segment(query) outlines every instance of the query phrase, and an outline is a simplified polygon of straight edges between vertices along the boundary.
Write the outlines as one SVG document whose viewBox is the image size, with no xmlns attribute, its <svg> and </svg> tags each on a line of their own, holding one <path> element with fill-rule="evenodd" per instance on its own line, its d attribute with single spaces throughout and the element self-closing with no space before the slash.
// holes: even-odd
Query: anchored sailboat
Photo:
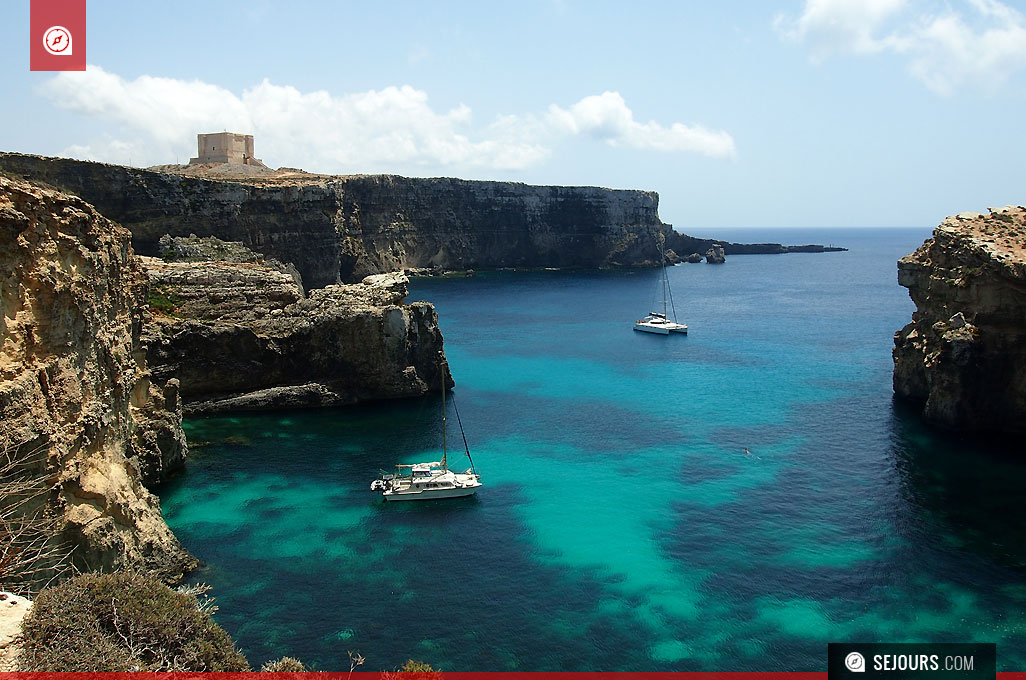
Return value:
<svg viewBox="0 0 1026 680">
<path fill-rule="evenodd" d="M 672 299 L 672 292 L 669 285 L 667 270 L 665 263 L 665 254 L 662 240 L 660 246 L 660 264 L 662 271 L 661 283 L 663 300 L 663 313 L 651 312 L 643 318 L 635 322 L 633 330 L 644 332 L 668 335 L 672 333 L 678 333 L 687 334 L 688 330 L 686 324 L 678 323 Z M 669 311 L 672 312 L 673 321 L 670 321 L 667 315 L 669 301 Z"/>
<path fill-rule="evenodd" d="M 381 493 L 384 501 L 427 500 L 462 497 L 475 494 L 482 485 L 473 463 L 454 398 L 453 404 L 462 437 L 464 442 L 466 455 L 470 461 L 471 467 L 461 474 L 448 469 L 447 454 L 447 431 L 445 389 L 445 372 L 442 370 L 442 404 L 443 454 L 440 461 L 409 464 L 397 464 L 395 474 L 383 474 L 371 483 L 370 489 Z"/>
</svg>

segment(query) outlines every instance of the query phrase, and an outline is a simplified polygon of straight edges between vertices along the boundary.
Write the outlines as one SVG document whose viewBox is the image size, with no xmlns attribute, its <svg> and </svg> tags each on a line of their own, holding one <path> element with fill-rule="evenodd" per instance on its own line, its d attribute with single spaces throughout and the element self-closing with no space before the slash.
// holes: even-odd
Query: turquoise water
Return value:
<svg viewBox="0 0 1026 680">
<path fill-rule="evenodd" d="M 255 664 L 289 654 L 325 671 L 347 668 L 347 650 L 360 650 L 371 669 L 392 669 L 411 657 L 448 670 L 825 670 L 827 641 L 996 641 L 1000 669 L 1026 669 L 1026 513 L 1020 500 L 1026 472 L 1002 444 L 937 434 L 891 399 L 891 335 L 909 320 L 914 307 L 896 281 L 895 260 L 920 245 L 928 229 L 741 232 L 720 236 L 744 241 L 831 242 L 852 248 L 846 253 L 729 257 L 726 266 L 688 265 L 668 269 L 678 310 L 690 327 L 689 336 L 652 336 L 630 330 L 659 293 L 659 271 L 482 273 L 475 279 L 416 280 L 410 297 L 436 303 L 468 440 L 485 486 L 476 498 L 419 504 L 384 505 L 367 487 L 378 471 L 400 461 L 435 459 L 441 440 L 438 397 L 344 409 L 281 412 L 189 420 L 187 428 L 195 448 L 186 472 L 159 490 L 167 519 L 184 544 L 206 564 L 192 578 L 213 584 L 221 622 Z"/>
</svg>

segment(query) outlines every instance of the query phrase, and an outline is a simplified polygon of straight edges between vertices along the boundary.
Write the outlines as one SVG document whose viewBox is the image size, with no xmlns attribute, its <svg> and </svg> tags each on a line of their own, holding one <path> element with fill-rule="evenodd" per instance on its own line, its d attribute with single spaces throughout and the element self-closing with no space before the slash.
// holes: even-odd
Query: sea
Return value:
<svg viewBox="0 0 1026 680">
<path fill-rule="evenodd" d="M 847 253 L 728 256 L 725 265 L 687 264 L 667 269 L 676 316 L 690 327 L 688 336 L 634 333 L 633 321 L 662 305 L 660 270 L 480 272 L 474 277 L 413 279 L 408 299 L 434 303 L 456 385 L 446 401 L 449 462 L 457 469 L 470 468 L 456 414 L 483 487 L 474 498 L 422 503 L 384 503 L 368 484 L 395 464 L 439 459 L 442 443 L 441 396 L 330 409 L 267 412 L 187 419 L 192 449 L 185 471 L 157 489 L 168 524 L 203 565 L 188 580 L 211 585 L 219 621 L 254 665 L 289 655 L 318 670 L 348 670 L 351 652 L 367 659 L 361 670 L 393 670 L 411 658 L 446 671 L 825 671 L 827 642 L 996 642 L 999 670 L 1026 670 L 1026 461 L 1005 441 L 933 430 L 907 405 L 894 401 L 891 381 L 893 334 L 911 320 L 914 306 L 896 280 L 896 260 L 921 245 L 930 229 L 747 229 L 707 234 L 734 241 L 835 244 Z"/>
</svg>

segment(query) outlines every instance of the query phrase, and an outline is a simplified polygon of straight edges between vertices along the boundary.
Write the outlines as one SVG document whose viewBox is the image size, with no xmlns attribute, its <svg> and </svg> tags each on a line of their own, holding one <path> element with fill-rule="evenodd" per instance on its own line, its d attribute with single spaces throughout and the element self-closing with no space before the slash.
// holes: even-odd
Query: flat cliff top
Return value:
<svg viewBox="0 0 1026 680">
<path fill-rule="evenodd" d="M 1006 206 L 1002 208 L 990 208 L 988 214 L 965 212 L 947 218 L 935 229 L 934 238 L 928 241 L 914 253 L 902 258 L 899 265 L 910 266 L 936 264 L 941 252 L 945 257 L 983 265 L 989 263 L 998 267 L 1005 275 L 1017 278 L 1026 278 L 1026 206 Z"/>
<path fill-rule="evenodd" d="M 158 258 L 138 256 L 150 279 L 150 308 L 157 313 L 153 321 L 175 324 L 188 320 L 252 325 L 268 332 L 272 330 L 286 332 L 291 325 L 317 314 L 352 315 L 403 304 L 407 291 L 408 278 L 400 272 L 367 276 L 361 283 L 332 285 L 311 291 L 308 298 L 290 275 L 266 264 L 247 262 L 208 261 L 186 262 L 167 262 Z"/>
<path fill-rule="evenodd" d="M 267 167 L 219 163 L 208 163 L 204 164 L 169 164 L 153 166 L 144 169 L 149 171 L 215 180 L 227 180 L 238 181 L 256 185 L 294 185 L 319 184 L 338 177 L 307 172 L 300 169 L 283 167 L 275 170 Z"/>
<path fill-rule="evenodd" d="M 390 173 L 371 173 L 325 174 L 309 172 L 301 169 L 286 167 L 275 169 L 266 167 L 221 163 L 208 163 L 206 164 L 168 164 L 152 166 L 139 169 L 153 172 L 166 173 L 203 179 L 233 181 L 255 186 L 300 186 L 323 185 L 334 181 L 373 178 L 401 178 L 427 182 L 441 180 L 447 180 L 479 184 L 505 184 L 527 186 L 548 186 L 546 185 L 530 185 L 522 182 L 495 180 L 480 180 L 446 177 L 407 177 Z M 559 188 L 574 189 L 590 189 L 606 191 L 624 191 L 642 193 L 653 193 L 646 190 L 632 189 L 616 189 L 578 185 L 559 185 Z"/>
<path fill-rule="evenodd" d="M 657 192 L 640 189 L 622 189 L 584 185 L 536 185 L 516 181 L 484 180 L 448 177 L 410 177 L 389 173 L 320 174 L 296 168 L 284 167 L 273 169 L 266 167 L 222 163 L 188 164 L 162 164 L 143 168 L 102 162 L 15 152 L 0 151 L 0 168 L 4 165 L 2 159 L 10 159 L 23 166 L 26 161 L 32 164 L 56 164 L 68 167 L 74 166 L 104 168 L 143 173 L 171 174 L 191 178 L 238 183 L 259 187 L 290 186 L 326 186 L 333 182 L 364 179 L 397 180 L 409 180 L 415 182 L 446 182 L 473 185 L 516 186 L 540 189 L 552 189 L 579 190 L 641 195 L 656 197 Z M 36 173 L 14 170 L 35 177 Z"/>
</svg>

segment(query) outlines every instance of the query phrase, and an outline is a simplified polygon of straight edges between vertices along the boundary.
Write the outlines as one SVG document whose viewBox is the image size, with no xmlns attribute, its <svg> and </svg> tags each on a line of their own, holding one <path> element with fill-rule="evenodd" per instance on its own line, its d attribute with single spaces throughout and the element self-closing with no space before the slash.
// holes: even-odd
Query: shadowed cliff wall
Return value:
<svg viewBox="0 0 1026 680">
<path fill-rule="evenodd" d="M 406 268 L 439 266 L 446 269 L 506 267 L 602 267 L 654 265 L 658 258 L 658 236 L 671 230 L 658 218 L 658 195 L 653 192 L 582 187 L 546 187 L 504 182 L 485 182 L 443 178 L 421 179 L 384 175 L 338 177 L 316 176 L 286 181 L 204 179 L 98 163 L 18 154 L 0 154 L 0 169 L 45 182 L 83 197 L 104 214 L 132 230 L 134 248 L 142 254 L 155 255 L 162 234 L 212 236 L 242 243 L 264 255 L 295 264 L 307 285 L 316 288 L 341 281 L 358 282 L 366 275 Z"/>
</svg>

